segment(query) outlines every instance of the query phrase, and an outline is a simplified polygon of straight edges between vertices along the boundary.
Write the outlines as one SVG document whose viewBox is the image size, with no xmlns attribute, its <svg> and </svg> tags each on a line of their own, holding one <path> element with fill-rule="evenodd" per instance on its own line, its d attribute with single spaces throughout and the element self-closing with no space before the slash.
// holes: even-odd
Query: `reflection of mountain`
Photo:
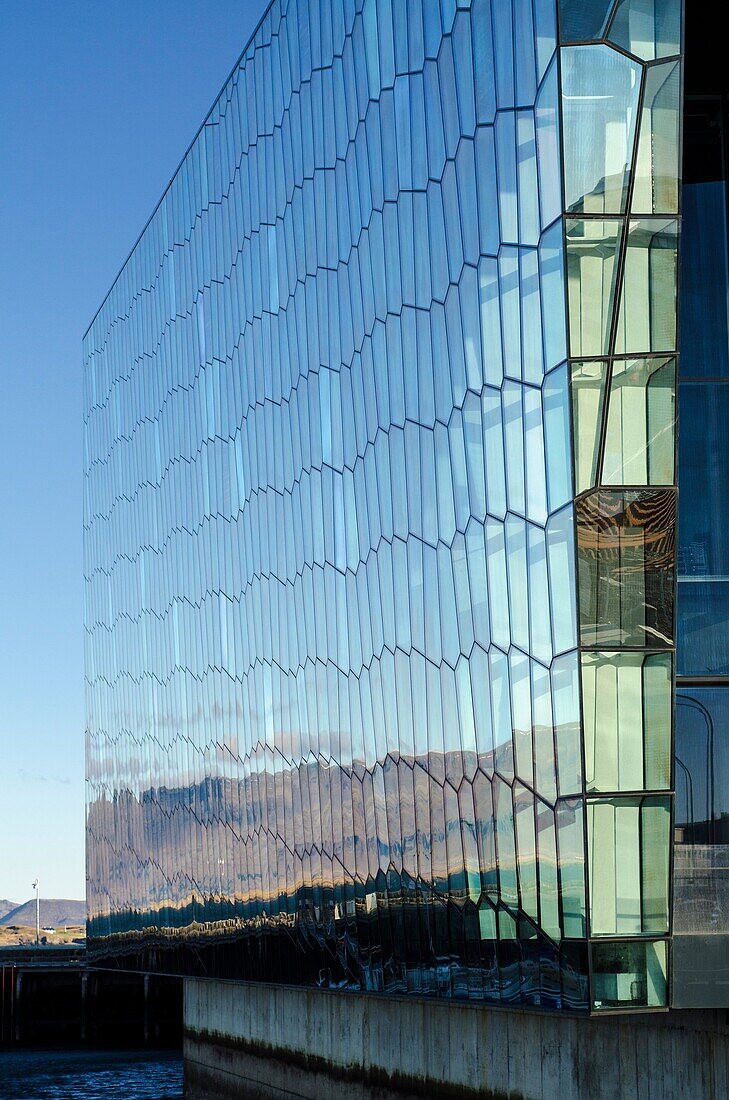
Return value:
<svg viewBox="0 0 729 1100">
<path fill-rule="evenodd" d="M 581 803 L 575 796 L 554 801 L 554 733 L 561 734 L 564 746 L 575 740 L 569 731 L 540 727 L 514 734 L 517 759 L 528 763 L 528 781 L 514 778 L 514 749 L 502 747 L 488 754 L 453 751 L 412 759 L 393 754 L 371 767 L 314 759 L 265 771 L 251 771 L 242 778 L 212 776 L 196 784 L 98 796 L 88 810 L 91 931 L 97 953 L 173 950 L 195 943 L 194 951 L 232 951 L 229 975 L 270 977 L 273 965 L 234 950 L 241 938 L 277 936 L 275 954 L 280 963 L 296 945 L 296 968 L 335 967 L 329 980 L 352 984 L 386 981 L 372 971 L 391 964 L 395 938 L 417 971 L 454 964 L 501 942 L 529 941 L 538 957 L 553 958 L 558 980 L 562 921 L 569 923 L 569 935 L 584 935 L 584 882 Z M 549 754 L 543 749 L 541 779 L 547 798 L 533 791 L 533 755 L 519 750 L 532 739 L 552 745 Z M 562 855 L 558 888 L 557 844 Z M 189 973 L 190 962 L 171 963 Z"/>
<path fill-rule="evenodd" d="M 88 810 L 91 946 L 98 958 L 126 958 L 126 965 L 262 979 L 442 993 L 455 982 L 464 994 L 490 999 L 484 984 L 492 983 L 495 999 L 519 997 L 535 982 L 537 1002 L 582 1006 L 582 948 L 575 944 L 561 946 L 557 846 L 561 852 L 562 920 L 570 922 L 569 935 L 584 935 L 584 880 L 581 803 L 575 796 L 551 804 L 514 776 L 513 750 L 485 754 L 454 752 L 415 759 L 392 754 L 370 768 L 316 759 L 266 772 L 254 771 L 240 779 L 216 776 L 186 787 L 150 789 L 137 796 L 127 790 L 92 800 Z M 553 1001 L 538 1001 L 542 981 L 552 986 Z M 534 729 L 532 735 L 553 741 L 553 731 Z"/>
</svg>

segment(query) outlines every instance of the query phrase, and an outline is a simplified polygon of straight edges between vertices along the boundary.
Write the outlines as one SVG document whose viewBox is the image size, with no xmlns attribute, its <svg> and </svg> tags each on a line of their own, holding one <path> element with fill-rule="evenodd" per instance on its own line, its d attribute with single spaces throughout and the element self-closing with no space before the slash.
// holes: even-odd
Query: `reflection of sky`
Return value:
<svg viewBox="0 0 729 1100">
<path fill-rule="evenodd" d="M 0 849 L 0 896 L 22 901 L 31 894 L 30 882 L 37 873 L 44 896 L 82 897 L 85 889 L 83 819 L 83 708 L 80 465 L 80 339 L 114 273 L 123 260 L 247 34 L 260 16 L 262 0 L 129 0 L 122 6 L 73 0 L 29 4 L 8 0 L 2 5 L 3 37 L 0 95 L 8 108 L 0 117 L 2 240 L 2 291 L 0 431 L 0 508 L 4 518 L 0 565 L 3 581 L 0 608 L 0 738 L 4 786 L 0 823 L 13 840 Z M 28 812 L 39 801 L 43 812 Z M 50 780 L 39 788 L 35 776 Z"/>
</svg>

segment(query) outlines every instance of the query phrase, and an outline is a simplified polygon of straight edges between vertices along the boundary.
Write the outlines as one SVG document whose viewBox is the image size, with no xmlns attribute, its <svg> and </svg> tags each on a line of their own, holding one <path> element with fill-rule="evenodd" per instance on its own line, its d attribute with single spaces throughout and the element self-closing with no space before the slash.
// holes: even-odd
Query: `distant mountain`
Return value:
<svg viewBox="0 0 729 1100">
<path fill-rule="evenodd" d="M 18 903 L 10 901 L 6 899 L 0 899 L 0 923 L 2 923 L 2 919 L 7 913 L 16 908 Z"/>
<path fill-rule="evenodd" d="M 84 924 L 86 919 L 86 907 L 84 901 L 61 899 L 46 899 L 40 898 L 40 921 L 41 927 L 62 927 L 67 924 L 76 925 Z M 0 925 L 17 925 L 34 926 L 36 917 L 35 899 L 31 899 L 24 903 L 4 910 L 3 906 L 12 906 L 11 902 L 0 902 Z"/>
</svg>

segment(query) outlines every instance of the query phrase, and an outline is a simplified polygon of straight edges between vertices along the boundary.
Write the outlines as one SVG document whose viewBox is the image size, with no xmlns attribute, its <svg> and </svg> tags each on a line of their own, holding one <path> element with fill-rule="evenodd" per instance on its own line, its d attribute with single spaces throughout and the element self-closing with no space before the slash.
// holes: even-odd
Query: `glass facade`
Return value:
<svg viewBox="0 0 729 1100">
<path fill-rule="evenodd" d="M 678 379 L 681 426 L 678 456 L 680 499 L 678 538 L 675 863 L 673 907 L 676 972 L 674 993 L 677 1004 L 726 1007 L 729 982 L 729 594 L 729 541 L 726 518 L 729 501 L 729 473 L 724 434 L 729 405 L 729 296 L 727 211 L 729 171 L 727 152 L 729 90 L 721 45 L 711 42 L 700 14 L 687 7 L 682 199 L 683 237 L 681 272 L 681 366 Z"/>
<path fill-rule="evenodd" d="M 89 940 L 95 957 L 142 968 L 578 1010 L 657 1007 L 667 1004 L 674 658 L 676 310 L 680 0 L 571 3 L 552 0 L 274 0 L 84 338 Z"/>
<path fill-rule="evenodd" d="M 613 3 L 563 3 L 561 67 L 567 295 L 574 464 L 578 602 L 586 813 L 592 1008 L 596 1010 L 667 1005 L 672 801 L 672 740 L 676 502 L 675 467 L 680 81 L 680 4 L 635 0 Z"/>
</svg>

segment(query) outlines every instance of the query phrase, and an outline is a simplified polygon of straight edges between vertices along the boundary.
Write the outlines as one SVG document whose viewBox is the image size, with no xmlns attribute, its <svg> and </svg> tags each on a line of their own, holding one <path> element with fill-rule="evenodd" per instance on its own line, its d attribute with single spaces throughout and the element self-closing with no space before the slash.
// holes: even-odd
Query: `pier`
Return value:
<svg viewBox="0 0 729 1100">
<path fill-rule="evenodd" d="M 85 947 L 45 946 L 37 948 L 0 948 L 0 1045 L 71 1046 L 153 1048 L 176 1047 L 182 1043 L 182 983 L 178 978 L 93 969 L 88 966 Z"/>
</svg>

